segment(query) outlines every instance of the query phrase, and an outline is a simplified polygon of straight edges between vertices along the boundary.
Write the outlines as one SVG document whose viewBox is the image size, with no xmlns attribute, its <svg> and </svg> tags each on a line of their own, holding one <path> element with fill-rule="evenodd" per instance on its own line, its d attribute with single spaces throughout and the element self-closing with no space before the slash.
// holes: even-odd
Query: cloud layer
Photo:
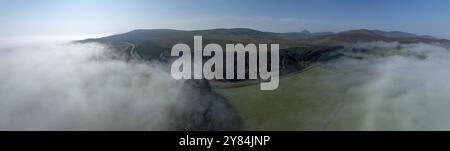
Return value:
<svg viewBox="0 0 450 151">
<path fill-rule="evenodd" d="M 0 48 L 0 77 L 1 81 L 0 90 L 0 130 L 166 130 L 174 127 L 170 109 L 175 105 L 184 103 L 176 96 L 182 85 L 179 81 L 172 80 L 170 74 L 158 64 L 135 61 L 128 62 L 106 58 L 111 51 L 107 46 L 92 43 L 90 44 L 73 44 L 24 46 L 5 48 Z"/>
<path fill-rule="evenodd" d="M 408 55 L 396 55 L 385 57 L 371 57 L 360 60 L 356 59 L 343 59 L 333 65 L 342 73 L 330 77 L 332 81 L 339 86 L 338 88 L 346 91 L 342 95 L 343 101 L 348 101 L 341 111 L 342 117 L 346 117 L 359 116 L 358 120 L 348 121 L 340 121 L 350 123 L 345 127 L 352 127 L 352 129 L 365 130 L 450 130 L 450 71 L 448 67 L 450 66 L 450 51 L 448 48 L 436 45 L 422 44 L 403 44 L 393 43 L 376 42 L 372 43 L 355 44 L 355 48 L 362 48 L 379 51 L 396 51 L 402 54 L 419 54 L 425 57 L 416 57 Z"/>
<path fill-rule="evenodd" d="M 112 49 L 107 46 L 93 43 L 87 44 L 59 44 L 11 46 L 1 46 L 0 51 L 0 130 L 160 130 L 193 129 L 219 129 L 238 128 L 235 115 L 231 111 L 224 98 L 213 94 L 207 89 L 194 90 L 183 81 L 173 80 L 167 68 L 159 64 L 133 60 L 127 61 L 110 58 Z M 405 44 L 376 42 L 357 44 L 353 48 L 383 51 L 398 51 L 404 54 L 419 54 L 425 57 L 396 55 L 385 57 L 370 57 L 363 59 L 355 59 L 347 58 L 331 63 L 337 72 L 331 76 L 323 77 L 324 81 L 320 82 L 326 87 L 335 87 L 337 91 L 344 92 L 339 97 L 345 104 L 333 121 L 348 122 L 345 127 L 354 130 L 450 130 L 450 69 L 450 50 L 443 46 L 424 44 Z M 357 120 L 348 118 L 358 116 Z"/>
</svg>

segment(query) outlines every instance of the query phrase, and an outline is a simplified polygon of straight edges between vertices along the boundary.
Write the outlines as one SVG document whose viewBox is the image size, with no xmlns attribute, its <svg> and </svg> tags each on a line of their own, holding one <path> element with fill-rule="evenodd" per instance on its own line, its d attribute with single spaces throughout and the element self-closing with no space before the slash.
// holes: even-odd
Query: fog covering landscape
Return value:
<svg viewBox="0 0 450 151">
<path fill-rule="evenodd" d="M 126 61 L 120 58 L 115 57 L 111 47 L 99 43 L 76 44 L 72 43 L 58 44 L 45 43 L 41 44 L 25 45 L 4 47 L 0 48 L 0 78 L 3 82 L 0 86 L 0 130 L 176 130 L 183 127 L 195 129 L 195 122 L 202 122 L 202 119 L 189 123 L 188 127 L 179 124 L 184 115 L 189 115 L 193 118 L 202 118 L 206 115 L 190 115 L 197 111 L 184 112 L 190 108 L 189 99 L 197 95 L 208 98 L 208 94 L 190 93 L 188 97 L 180 90 L 188 91 L 184 82 L 171 79 L 170 73 L 157 62 L 147 62 L 140 60 Z M 226 118 L 215 117 L 222 122 L 217 123 L 225 122 L 232 123 Z M 202 104 L 194 104 L 196 110 L 202 111 Z M 222 105 L 217 98 L 213 104 Z M 220 112 L 226 114 L 227 111 L 217 110 L 211 113 Z"/>
<path fill-rule="evenodd" d="M 361 98 L 367 103 L 361 107 L 365 110 L 364 121 L 362 129 L 367 130 L 449 130 L 450 124 L 449 110 L 450 102 L 449 90 L 450 86 L 450 73 L 447 68 L 450 64 L 450 53 L 449 48 L 428 44 L 413 44 L 401 45 L 397 43 L 379 43 L 370 43 L 363 45 L 359 45 L 356 47 L 364 47 L 372 49 L 393 50 L 401 46 L 404 51 L 423 55 L 425 58 L 419 58 L 400 56 L 393 56 L 385 58 L 378 58 L 371 60 L 355 61 L 345 60 L 342 68 L 348 72 L 347 77 L 343 77 L 336 80 L 337 84 L 343 84 L 351 82 L 361 78 L 361 84 L 355 85 L 349 85 L 349 95 L 361 95 Z"/>
<path fill-rule="evenodd" d="M 4 130 L 84 130 L 133 129 L 164 129 L 168 121 L 167 108 L 178 103 L 172 94 L 176 94 L 181 85 L 172 80 L 168 79 L 167 73 L 162 71 L 159 66 L 141 62 L 128 63 L 118 60 L 109 60 L 106 56 L 109 52 L 108 47 L 98 44 L 62 44 L 60 45 L 28 46 L 21 46 L 21 48 L 10 49 L 2 48 L 1 57 L 0 76 L 3 81 L 0 90 L 1 101 L 0 128 Z"/>
<path fill-rule="evenodd" d="M 450 130 L 450 70 L 450 50 L 447 45 L 436 43 L 402 43 L 391 41 L 353 42 L 331 51 L 338 56 L 315 61 L 306 68 L 301 67 L 297 72 L 291 72 L 281 79 L 280 88 L 275 91 L 263 92 L 254 90 L 257 85 L 228 88 L 216 88 L 204 80 L 193 81 L 173 80 L 166 62 L 156 59 L 135 59 L 117 52 L 130 51 L 124 46 L 119 46 L 102 41 L 94 42 L 80 42 L 5 45 L 0 47 L 0 78 L 2 82 L 0 86 L 0 130 Z M 149 51 L 163 51 L 140 48 L 137 52 L 142 55 Z"/>
</svg>

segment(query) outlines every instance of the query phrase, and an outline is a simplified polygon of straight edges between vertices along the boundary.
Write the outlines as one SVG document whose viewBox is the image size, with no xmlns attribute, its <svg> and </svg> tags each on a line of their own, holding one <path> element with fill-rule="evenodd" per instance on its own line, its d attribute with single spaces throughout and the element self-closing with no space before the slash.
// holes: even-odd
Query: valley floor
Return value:
<svg viewBox="0 0 450 151">
<path fill-rule="evenodd" d="M 365 109 L 368 102 L 360 101 L 357 95 L 345 95 L 349 90 L 333 84 L 333 81 L 329 81 L 329 76 L 333 76 L 334 72 L 326 67 L 316 66 L 303 72 L 299 72 L 281 79 L 279 88 L 274 91 L 259 91 L 259 85 L 253 85 L 244 87 L 225 89 L 216 89 L 215 91 L 227 98 L 241 116 L 244 124 L 244 130 L 366 130 L 365 121 L 367 114 Z"/>
</svg>

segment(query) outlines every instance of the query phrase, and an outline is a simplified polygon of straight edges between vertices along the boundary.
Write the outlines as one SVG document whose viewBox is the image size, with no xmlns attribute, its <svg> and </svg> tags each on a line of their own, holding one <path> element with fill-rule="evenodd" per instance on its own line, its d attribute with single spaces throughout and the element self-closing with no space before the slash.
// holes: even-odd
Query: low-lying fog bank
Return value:
<svg viewBox="0 0 450 151">
<path fill-rule="evenodd" d="M 241 128 L 239 117 L 224 97 L 217 95 L 205 81 L 177 81 L 172 79 L 167 67 L 158 63 L 138 60 L 129 60 L 111 59 L 112 48 L 98 43 L 87 43 L 83 44 L 68 43 L 64 44 L 50 44 L 7 46 L 0 46 L 0 130 L 236 130 Z M 421 44 L 406 44 L 376 42 L 355 44 L 353 49 L 361 49 L 381 51 L 396 51 L 387 56 L 368 57 L 361 59 L 346 57 L 327 63 L 336 69 L 335 74 L 317 78 L 322 80 L 313 82 L 330 88 L 319 93 L 328 94 L 327 90 L 340 90 L 336 98 L 346 104 L 335 114 L 345 118 L 330 119 L 345 123 L 346 117 L 360 116 L 360 121 L 347 121 L 356 130 L 450 130 L 450 124 L 450 52 L 448 48 L 439 45 Z M 414 57 L 415 54 L 424 57 Z M 317 119 L 321 121 L 328 119 Z"/>
<path fill-rule="evenodd" d="M 358 49 L 364 49 L 380 51 L 395 51 L 396 55 L 392 55 L 383 57 L 370 57 L 363 59 L 358 59 L 344 58 L 333 64 L 342 74 L 330 76 L 335 85 L 346 90 L 344 94 L 348 98 L 353 98 L 344 105 L 347 106 L 342 109 L 342 114 L 359 114 L 364 117 L 358 129 L 365 130 L 450 130 L 450 49 L 443 46 L 426 44 L 406 44 L 375 42 L 370 43 L 361 43 L 353 46 Z M 349 110 L 361 110 L 358 112 L 346 112 L 347 108 Z M 413 57 L 418 55 L 424 57 Z"/>
<path fill-rule="evenodd" d="M 189 94 L 181 92 L 192 87 L 183 81 L 173 80 L 168 70 L 158 63 L 134 60 L 128 61 L 108 58 L 113 50 L 107 46 L 95 43 L 77 44 L 72 43 L 60 44 L 48 44 L 18 45 L 9 45 L 0 47 L 0 130 L 166 130 L 189 129 L 196 130 L 201 129 L 226 130 L 235 125 L 222 125 L 226 123 L 235 124 L 227 114 L 232 114 L 224 99 L 218 101 L 214 100 L 215 94 L 208 91 L 201 93 L 196 91 Z M 200 95 L 204 97 L 196 97 L 192 95 Z M 197 116 L 210 116 L 205 118 Z M 219 117 L 210 117 L 219 115 Z"/>
</svg>

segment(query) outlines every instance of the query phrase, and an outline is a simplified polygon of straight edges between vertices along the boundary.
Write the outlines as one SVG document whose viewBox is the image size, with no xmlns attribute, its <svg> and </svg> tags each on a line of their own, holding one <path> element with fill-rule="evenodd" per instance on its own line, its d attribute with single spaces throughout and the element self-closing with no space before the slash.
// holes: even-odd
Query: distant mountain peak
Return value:
<svg viewBox="0 0 450 151">
<path fill-rule="evenodd" d="M 355 29 L 357 30 L 353 30 L 341 32 L 338 34 L 359 34 L 368 35 L 377 36 L 379 35 L 375 33 L 370 30 L 366 29 Z"/>
<path fill-rule="evenodd" d="M 201 31 L 226 31 L 241 32 L 261 32 L 263 31 L 254 30 L 256 29 L 244 28 L 219 28 L 215 29 L 203 30 Z"/>
<path fill-rule="evenodd" d="M 313 34 L 311 32 L 307 30 L 304 30 L 299 33 L 310 35 L 308 34 Z"/>
<path fill-rule="evenodd" d="M 177 31 L 179 30 L 171 29 L 136 29 L 129 32 L 139 32 L 154 31 Z"/>
<path fill-rule="evenodd" d="M 386 31 L 375 29 L 376 30 L 362 29 L 358 29 L 356 30 L 352 30 L 348 31 L 340 32 L 340 34 L 361 34 L 375 36 L 380 36 L 388 38 L 418 38 L 433 39 L 437 39 L 433 37 L 426 35 L 418 35 L 406 32 L 398 31 Z"/>
<path fill-rule="evenodd" d="M 371 30 L 371 32 L 372 32 L 379 35 L 386 37 L 395 38 L 414 38 L 419 37 L 418 35 L 405 32 L 397 31 L 389 31 L 375 30 Z"/>
<path fill-rule="evenodd" d="M 319 32 L 313 33 L 307 30 L 304 30 L 300 32 L 295 32 L 281 33 L 260 31 L 248 28 L 216 28 L 218 29 L 195 30 L 184 30 L 162 29 L 139 29 L 124 33 L 101 38 L 96 41 L 123 42 L 127 42 L 131 41 L 138 42 L 151 42 L 165 48 L 171 48 L 175 43 L 184 42 L 190 43 L 194 35 L 202 35 L 207 39 L 217 41 L 217 43 L 224 44 L 228 42 L 234 42 L 238 41 L 243 43 L 256 42 L 266 43 L 271 42 L 277 42 L 281 44 L 285 47 L 301 46 L 311 44 L 322 44 L 320 43 L 332 44 L 361 42 L 382 41 L 391 42 L 395 41 L 403 43 L 413 43 L 422 42 L 426 43 L 439 42 L 450 44 L 450 41 L 445 39 L 439 39 L 428 36 L 420 36 L 404 32 L 396 31 L 387 31 L 377 30 L 361 29 L 345 31 L 337 33 L 329 32 Z M 95 41 L 96 39 L 83 40 L 86 41 Z"/>
</svg>

